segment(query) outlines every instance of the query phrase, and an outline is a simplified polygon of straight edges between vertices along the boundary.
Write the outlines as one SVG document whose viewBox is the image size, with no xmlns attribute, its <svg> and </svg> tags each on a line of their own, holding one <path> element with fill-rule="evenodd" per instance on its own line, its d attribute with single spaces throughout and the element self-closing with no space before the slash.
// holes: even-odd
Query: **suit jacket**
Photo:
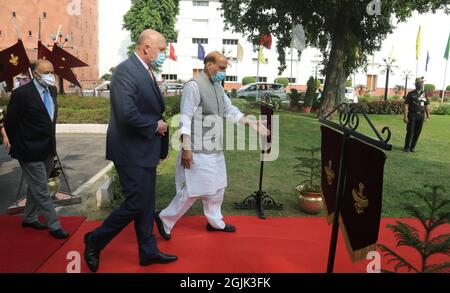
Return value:
<svg viewBox="0 0 450 293">
<path fill-rule="evenodd" d="M 47 110 L 37 89 L 33 81 L 13 91 L 7 109 L 5 124 L 5 129 L 12 145 L 10 152 L 11 156 L 16 159 L 27 162 L 34 162 L 43 161 L 51 155 L 56 155 L 56 147 L 55 130 L 58 111 L 57 98 L 57 91 L 56 87 L 49 87 L 50 94 L 53 100 L 55 107 L 53 123 L 49 116 Z"/>
<path fill-rule="evenodd" d="M 129 59 L 118 65 L 115 72 L 112 76 L 110 97 L 111 107 L 110 120 L 107 133 L 106 158 L 112 161 L 116 164 L 126 167 L 155 167 L 159 162 L 161 154 L 161 136 L 156 132 L 158 122 L 162 117 L 165 107 L 162 95 L 155 81 L 151 78 L 149 73 L 134 53 Z"/>
</svg>

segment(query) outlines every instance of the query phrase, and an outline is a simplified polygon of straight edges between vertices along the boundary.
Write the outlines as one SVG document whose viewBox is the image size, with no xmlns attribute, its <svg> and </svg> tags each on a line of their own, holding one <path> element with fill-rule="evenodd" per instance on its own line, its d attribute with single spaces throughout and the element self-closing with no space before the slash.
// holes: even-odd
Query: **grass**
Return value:
<svg viewBox="0 0 450 293">
<path fill-rule="evenodd" d="M 414 200 L 401 193 L 407 190 L 421 190 L 424 184 L 432 185 L 436 184 L 445 186 L 447 193 L 447 197 L 450 190 L 450 155 L 446 152 L 450 150 L 450 117 L 433 115 L 431 121 L 426 123 L 416 149 L 416 153 L 406 153 L 402 151 L 406 128 L 401 115 L 370 115 L 371 120 L 379 131 L 385 126 L 391 127 L 392 135 L 391 142 L 394 150 L 387 152 L 387 159 L 385 169 L 383 200 L 383 217 L 407 217 L 406 212 L 401 208 L 402 204 Z M 276 201 L 284 205 L 284 209 L 280 211 L 266 211 L 268 216 L 309 216 L 299 211 L 295 187 L 302 179 L 293 174 L 297 155 L 295 147 L 303 148 L 320 146 L 320 124 L 313 115 L 300 114 L 292 112 L 280 112 L 280 153 L 277 161 L 265 163 L 263 189 L 271 194 Z M 254 211 L 235 210 L 232 206 L 233 202 L 238 202 L 258 189 L 259 167 L 259 151 L 225 151 L 227 165 L 228 185 L 223 206 L 223 215 L 255 215 Z M 159 169 L 159 175 L 157 181 L 157 208 L 166 207 L 176 193 L 174 184 L 176 151 L 171 151 L 170 156 Z M 187 214 L 196 215 L 202 215 L 201 201 L 197 202 Z M 371 135 L 368 125 L 361 120 L 359 131 Z"/>
</svg>

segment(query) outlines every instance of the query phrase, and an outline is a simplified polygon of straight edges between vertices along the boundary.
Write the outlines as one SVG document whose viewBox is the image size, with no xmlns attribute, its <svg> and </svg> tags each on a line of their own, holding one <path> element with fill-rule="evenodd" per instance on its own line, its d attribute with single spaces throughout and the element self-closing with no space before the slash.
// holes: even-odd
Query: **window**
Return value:
<svg viewBox="0 0 450 293">
<path fill-rule="evenodd" d="M 258 82 L 267 82 L 267 77 L 258 77 Z"/>
<path fill-rule="evenodd" d="M 223 45 L 236 45 L 238 44 L 238 40 L 236 39 L 223 39 Z"/>
<path fill-rule="evenodd" d="M 177 74 L 162 74 L 162 79 L 165 80 L 169 80 L 174 81 L 178 79 L 177 76 Z"/>
<path fill-rule="evenodd" d="M 193 1 L 193 6 L 209 6 L 209 1 Z"/>
<path fill-rule="evenodd" d="M 237 82 L 237 76 L 226 76 L 226 81 L 229 82 Z"/>
<path fill-rule="evenodd" d="M 32 31 L 28 31 L 28 36 L 31 37 L 32 37 Z"/>
<path fill-rule="evenodd" d="M 296 78 L 288 78 L 289 83 L 296 83 Z"/>
<path fill-rule="evenodd" d="M 206 38 L 193 38 L 192 41 L 193 44 L 198 44 L 196 43 L 204 44 L 208 44 L 208 39 Z"/>
<path fill-rule="evenodd" d="M 2 35 L 2 30 L 0 30 L 0 38 Z"/>
<path fill-rule="evenodd" d="M 229 57 L 227 58 L 229 62 L 233 62 L 233 63 L 238 61 L 239 60 L 235 57 Z"/>
<path fill-rule="evenodd" d="M 15 17 L 16 17 L 16 12 L 12 12 L 12 16 Z"/>
<path fill-rule="evenodd" d="M 47 13 L 45 12 L 43 12 L 43 18 L 47 18 Z"/>
<path fill-rule="evenodd" d="M 377 86 L 377 75 L 367 75 L 367 88 L 371 91 L 372 91 L 376 90 Z"/>
</svg>

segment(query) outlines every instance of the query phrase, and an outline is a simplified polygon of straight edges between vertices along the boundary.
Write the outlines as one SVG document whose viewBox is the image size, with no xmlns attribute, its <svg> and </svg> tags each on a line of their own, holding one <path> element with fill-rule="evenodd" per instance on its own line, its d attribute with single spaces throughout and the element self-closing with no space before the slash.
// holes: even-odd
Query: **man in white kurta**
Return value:
<svg viewBox="0 0 450 293">
<path fill-rule="evenodd" d="M 176 195 L 168 207 L 157 213 L 155 219 L 159 232 L 164 239 L 169 240 L 171 236 L 171 232 L 175 224 L 195 202 L 198 198 L 202 199 L 204 213 L 208 222 L 206 227 L 208 231 L 236 232 L 236 228 L 232 225 L 225 223 L 221 212 L 221 207 L 227 182 L 226 166 L 223 151 L 223 118 L 230 117 L 234 123 L 247 124 L 262 135 L 267 135 L 268 131 L 261 121 L 249 120 L 232 104 L 220 83 L 225 77 L 225 72 L 228 62 L 225 56 L 217 52 L 211 52 L 204 60 L 205 68 L 199 75 L 185 84 L 180 105 L 180 127 L 182 138 L 182 150 L 176 160 Z"/>
</svg>

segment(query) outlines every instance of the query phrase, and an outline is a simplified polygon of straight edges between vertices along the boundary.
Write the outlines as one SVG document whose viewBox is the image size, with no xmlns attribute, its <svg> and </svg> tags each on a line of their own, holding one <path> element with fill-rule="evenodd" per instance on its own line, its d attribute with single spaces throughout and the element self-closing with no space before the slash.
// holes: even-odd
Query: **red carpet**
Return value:
<svg viewBox="0 0 450 293">
<path fill-rule="evenodd" d="M 204 217 L 185 217 L 175 226 L 171 241 L 164 241 L 158 234 L 158 245 L 162 252 L 177 254 L 179 261 L 165 265 L 154 265 L 143 268 L 138 265 L 137 245 L 133 225 L 130 225 L 119 234 L 101 254 L 101 263 L 99 272 L 108 272 L 209 273 L 286 273 L 326 272 L 326 268 L 331 228 L 326 222 L 324 218 L 270 218 L 266 220 L 260 220 L 255 217 L 241 216 L 226 217 L 226 221 L 237 226 L 237 233 L 207 232 L 205 228 L 206 221 Z M 53 255 L 39 268 L 38 272 L 65 272 L 67 264 L 66 255 L 71 251 L 78 251 L 82 256 L 84 247 L 83 242 L 83 234 L 98 226 L 101 222 L 94 222 L 86 221 L 67 243 Z M 366 272 L 367 261 L 352 263 L 346 251 L 344 242 L 340 236 L 338 244 L 334 272 Z M 409 260 L 413 259 L 416 264 L 420 259 L 414 250 L 402 247 L 395 248 L 396 243 L 392 232 L 386 229 L 386 224 L 394 223 L 396 219 L 383 219 L 380 233 L 379 242 L 393 248 L 401 255 Z M 437 255 L 431 262 L 450 261 L 449 256 Z M 419 228 L 419 222 L 409 219 L 401 220 Z M 450 225 L 445 225 L 437 233 L 450 232 Z M 382 269 L 391 269 L 393 264 L 387 265 L 386 260 L 382 260 Z M 88 271 L 84 261 L 82 261 L 82 272 Z"/>
<path fill-rule="evenodd" d="M 68 240 L 59 240 L 52 237 L 47 230 L 36 231 L 38 230 L 28 229 L 21 228 L 22 216 L 6 216 L 0 215 L 0 272 L 35 272 L 39 267 L 43 263 L 64 244 Z M 60 217 L 62 225 L 66 231 L 73 235 L 81 225 L 85 219 L 81 217 Z"/>
</svg>

